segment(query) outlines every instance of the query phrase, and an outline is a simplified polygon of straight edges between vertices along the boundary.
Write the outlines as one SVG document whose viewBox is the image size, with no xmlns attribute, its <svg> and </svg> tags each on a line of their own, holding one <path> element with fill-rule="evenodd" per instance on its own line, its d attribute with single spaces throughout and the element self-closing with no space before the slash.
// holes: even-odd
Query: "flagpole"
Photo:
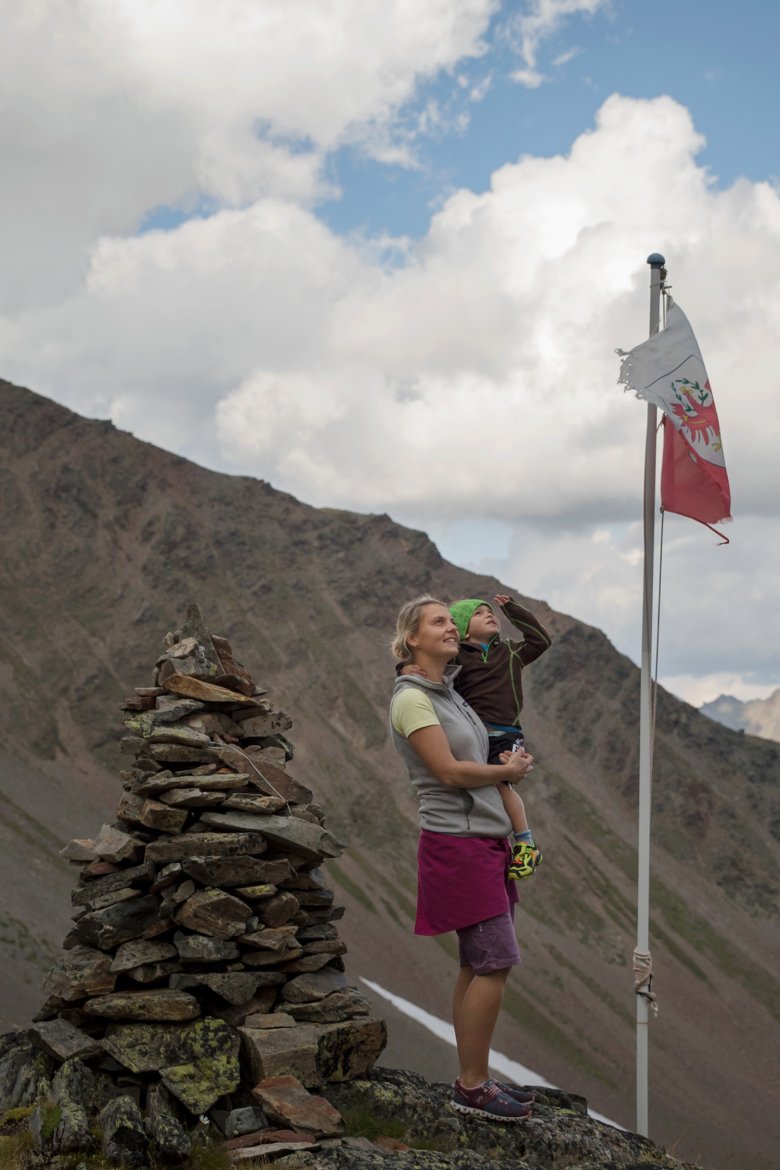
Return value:
<svg viewBox="0 0 780 1170">
<path fill-rule="evenodd" d="M 644 560 L 640 700 L 638 853 L 637 910 L 637 952 L 649 956 L 650 833 L 653 747 L 652 736 L 652 656 L 655 511 L 656 503 L 656 450 L 657 406 L 648 403 L 645 454 L 643 521 L 644 537 Z M 637 1031 L 636 1048 L 636 1129 L 639 1134 L 648 1136 L 648 1030 L 649 1004 L 646 995 L 636 994 Z M 665 258 L 654 252 L 646 259 L 651 268 L 649 337 L 653 336 L 659 331 L 662 281 Z"/>
</svg>

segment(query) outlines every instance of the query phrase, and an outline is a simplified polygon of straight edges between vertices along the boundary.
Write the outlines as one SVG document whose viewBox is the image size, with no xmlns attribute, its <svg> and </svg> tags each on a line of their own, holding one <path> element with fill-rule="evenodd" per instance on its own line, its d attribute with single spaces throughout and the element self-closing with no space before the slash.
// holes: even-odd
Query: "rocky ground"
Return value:
<svg viewBox="0 0 780 1170">
<path fill-rule="evenodd" d="M 257 1090 L 255 1111 L 271 1115 L 275 1126 L 218 1139 L 203 1125 L 186 1165 L 214 1170 L 234 1164 L 274 1166 L 282 1170 L 372 1170 L 612 1170 L 685 1170 L 686 1166 L 646 1139 L 595 1121 L 587 1115 L 584 1099 L 555 1090 L 538 1090 L 531 1119 L 510 1125 L 461 1116 L 449 1106 L 450 1085 L 430 1083 L 409 1071 L 374 1068 L 366 1077 L 326 1085 L 301 1108 L 293 1081 Z M 76 1158 L 51 1153 L 57 1106 L 18 1109 L 0 1121 L 0 1164 L 32 1170 L 98 1170 L 102 1164 L 118 1162 L 139 1168 L 159 1165 L 159 1151 L 151 1161 L 148 1137 L 136 1124 L 125 1107 L 103 1112 L 106 1129 L 95 1128 L 91 1150 Z M 246 1107 L 239 1131 L 251 1125 L 251 1107 Z M 32 1139 L 20 1142 L 20 1133 L 29 1134 L 32 1120 Z"/>
</svg>

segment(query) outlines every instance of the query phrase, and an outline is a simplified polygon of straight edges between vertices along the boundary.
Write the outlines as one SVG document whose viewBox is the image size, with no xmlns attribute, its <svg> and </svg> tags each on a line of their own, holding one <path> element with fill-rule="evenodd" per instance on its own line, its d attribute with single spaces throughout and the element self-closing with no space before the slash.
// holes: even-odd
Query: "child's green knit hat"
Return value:
<svg viewBox="0 0 780 1170">
<path fill-rule="evenodd" d="M 485 605 L 494 613 L 493 606 L 488 602 L 481 599 L 470 598 L 460 600 L 452 604 L 449 609 L 458 631 L 459 639 L 462 641 L 466 639 L 468 627 L 472 617 L 479 607 Z"/>
</svg>

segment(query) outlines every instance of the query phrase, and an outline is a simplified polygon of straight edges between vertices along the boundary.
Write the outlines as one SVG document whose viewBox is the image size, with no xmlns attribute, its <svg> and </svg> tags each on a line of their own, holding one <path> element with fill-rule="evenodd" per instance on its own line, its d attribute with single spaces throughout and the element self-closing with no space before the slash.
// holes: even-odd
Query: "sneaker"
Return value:
<svg viewBox="0 0 780 1170">
<path fill-rule="evenodd" d="M 512 858 L 508 871 L 509 879 L 518 880 L 532 876 L 544 858 L 541 851 L 535 843 L 517 842 L 512 847 Z"/>
<path fill-rule="evenodd" d="M 500 1091 L 523 1104 L 532 1105 L 536 1099 L 536 1092 L 520 1088 L 512 1084 L 498 1081 L 496 1083 Z"/>
<path fill-rule="evenodd" d="M 490 1079 L 472 1089 L 465 1088 L 461 1085 L 460 1080 L 456 1078 L 451 1105 L 459 1112 L 498 1121 L 515 1122 L 527 1119 L 532 1113 L 531 1105 L 517 1100 L 502 1091 L 494 1080 Z"/>
</svg>

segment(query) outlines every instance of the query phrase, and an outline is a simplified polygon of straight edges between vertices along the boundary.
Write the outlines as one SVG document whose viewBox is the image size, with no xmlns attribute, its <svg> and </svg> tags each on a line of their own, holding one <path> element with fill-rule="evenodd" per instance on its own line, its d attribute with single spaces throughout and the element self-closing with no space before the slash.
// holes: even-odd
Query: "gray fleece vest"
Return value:
<svg viewBox="0 0 780 1170">
<path fill-rule="evenodd" d="M 394 729 L 391 719 L 390 730 L 394 744 L 406 767 L 419 801 L 421 827 L 430 831 L 460 836 L 502 838 L 511 832 L 511 824 L 496 786 L 468 789 L 445 786 L 430 773 L 407 740 Z M 452 682 L 460 667 L 448 668 L 443 684 L 413 676 L 398 676 L 394 690 L 394 698 L 404 689 L 411 686 L 425 691 L 443 728 L 455 759 L 486 763 L 488 750 L 488 738 L 484 726 L 462 697 L 453 690 Z"/>
</svg>

